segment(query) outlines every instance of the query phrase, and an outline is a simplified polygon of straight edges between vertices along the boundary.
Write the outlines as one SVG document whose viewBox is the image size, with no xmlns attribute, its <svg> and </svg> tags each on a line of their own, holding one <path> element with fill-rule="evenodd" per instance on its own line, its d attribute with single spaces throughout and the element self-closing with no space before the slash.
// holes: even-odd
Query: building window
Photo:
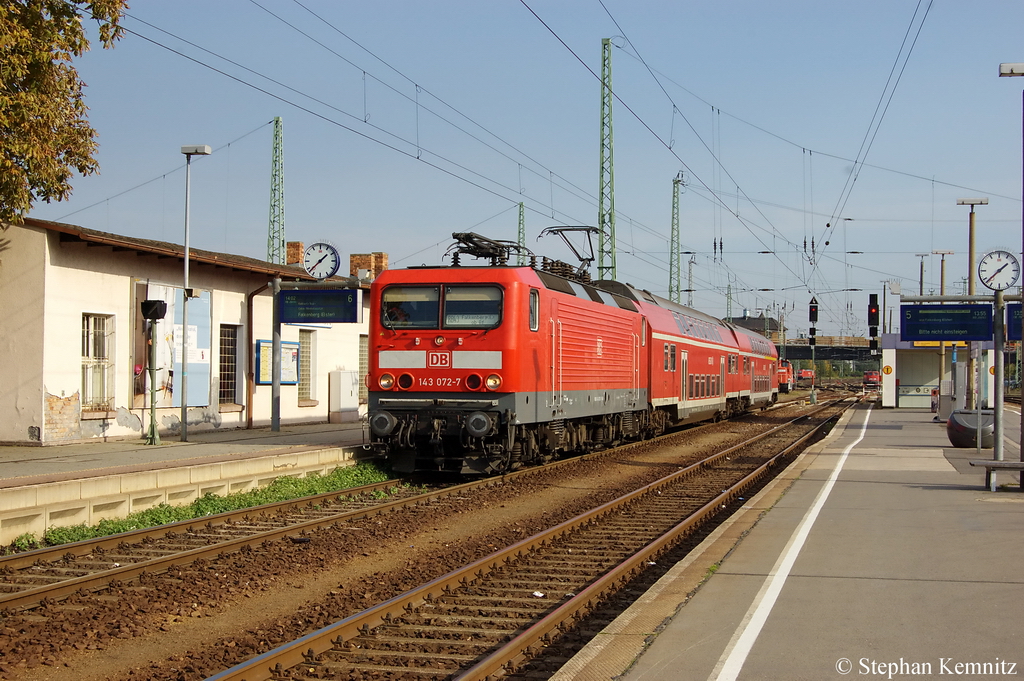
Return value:
<svg viewBox="0 0 1024 681">
<path fill-rule="evenodd" d="M 113 372 L 114 362 L 114 316 L 102 315 L 82 314 L 82 370 L 81 409 L 86 410 L 112 410 L 114 402 L 114 376 Z"/>
<path fill-rule="evenodd" d="M 237 403 L 237 380 L 238 358 L 237 354 L 238 346 L 237 341 L 238 327 L 233 325 L 220 325 L 219 382 L 219 403 L 224 404 Z"/>
<path fill-rule="evenodd" d="M 302 402 L 312 400 L 312 379 L 313 375 L 312 368 L 313 364 L 312 359 L 314 330 L 299 330 L 299 363 L 298 398 L 301 407 Z"/>
</svg>

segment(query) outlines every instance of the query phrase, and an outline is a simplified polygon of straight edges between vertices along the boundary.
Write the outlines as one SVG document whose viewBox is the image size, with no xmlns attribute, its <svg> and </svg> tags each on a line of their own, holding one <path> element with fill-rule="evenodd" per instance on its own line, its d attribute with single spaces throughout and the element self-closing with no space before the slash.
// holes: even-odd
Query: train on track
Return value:
<svg viewBox="0 0 1024 681">
<path fill-rule="evenodd" d="M 432 471 L 495 474 L 630 440 L 656 436 L 672 426 L 727 417 L 774 404 L 779 396 L 777 347 L 765 337 L 615 280 L 589 281 L 585 268 L 524 254 L 528 264 L 512 265 L 508 260 L 523 249 L 513 242 L 496 241 L 471 233 L 455 233 L 450 266 L 426 266 L 383 271 L 371 287 L 368 393 L 371 448 L 397 472 Z M 462 256 L 490 260 L 486 265 L 463 266 Z"/>
<path fill-rule="evenodd" d="M 788 393 L 794 388 L 794 370 L 791 362 L 785 359 L 780 359 L 778 362 L 777 377 L 778 393 Z"/>
</svg>

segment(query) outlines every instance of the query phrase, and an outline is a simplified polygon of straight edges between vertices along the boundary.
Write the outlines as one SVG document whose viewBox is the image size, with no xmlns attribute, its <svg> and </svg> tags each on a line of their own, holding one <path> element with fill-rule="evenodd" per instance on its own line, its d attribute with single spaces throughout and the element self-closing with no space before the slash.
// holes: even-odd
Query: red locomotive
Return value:
<svg viewBox="0 0 1024 681">
<path fill-rule="evenodd" d="M 794 381 L 794 376 L 792 364 L 790 361 L 781 358 L 778 363 L 777 376 L 777 382 L 779 393 L 788 393 L 793 389 Z"/>
<path fill-rule="evenodd" d="M 445 470 L 466 473 L 497 473 L 629 439 L 656 436 L 672 425 L 722 418 L 769 405 L 777 400 L 777 351 L 767 338 L 616 281 L 588 282 L 565 263 L 546 261 L 542 265 L 508 266 L 509 244 L 470 234 L 453 234 L 460 243 L 451 267 L 422 267 L 384 271 L 373 283 L 371 297 L 369 387 L 369 419 L 374 449 L 389 460 L 394 471 Z M 491 258 L 491 266 L 461 266 L 459 254 Z"/>
</svg>

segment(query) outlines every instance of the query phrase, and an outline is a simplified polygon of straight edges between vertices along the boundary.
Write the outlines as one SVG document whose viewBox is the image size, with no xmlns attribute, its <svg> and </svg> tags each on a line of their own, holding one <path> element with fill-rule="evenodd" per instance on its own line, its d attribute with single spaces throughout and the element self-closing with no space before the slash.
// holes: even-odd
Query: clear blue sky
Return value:
<svg viewBox="0 0 1024 681">
<path fill-rule="evenodd" d="M 939 289 L 939 249 L 956 251 L 947 258 L 947 290 L 958 290 L 967 274 L 968 212 L 956 199 L 984 195 L 991 203 L 977 209 L 977 251 L 1021 246 L 1022 78 L 998 78 L 1000 62 L 1024 62 L 1024 4 L 1011 0 L 819 2 L 649 2 L 630 0 L 497 0 L 364 2 L 259 0 L 135 0 L 123 23 L 130 31 L 112 51 L 96 48 L 78 61 L 91 123 L 99 132 L 101 175 L 76 179 L 70 201 L 38 205 L 31 215 L 114 233 L 182 243 L 185 165 L 181 145 L 209 144 L 216 153 L 193 161 L 192 246 L 266 258 L 273 117 L 284 119 L 286 238 L 299 241 L 331 240 L 346 254 L 385 250 L 395 267 L 441 262 L 454 231 L 475 231 L 496 239 L 516 239 L 519 201 L 525 202 L 528 244 L 537 254 L 572 259 L 557 238 L 536 239 L 546 226 L 597 222 L 601 39 L 613 38 L 615 193 L 618 279 L 666 296 L 673 178 L 682 170 L 688 183 L 680 199 L 682 250 L 693 251 L 694 308 L 722 317 L 731 283 L 734 313 L 786 306 L 789 333 L 807 332 L 806 305 L 813 294 L 821 303 L 819 334 L 866 334 L 866 297 L 892 278 L 916 293 L 923 253 L 926 293 Z M 687 288 L 688 256 L 683 256 L 682 287 Z"/>
</svg>

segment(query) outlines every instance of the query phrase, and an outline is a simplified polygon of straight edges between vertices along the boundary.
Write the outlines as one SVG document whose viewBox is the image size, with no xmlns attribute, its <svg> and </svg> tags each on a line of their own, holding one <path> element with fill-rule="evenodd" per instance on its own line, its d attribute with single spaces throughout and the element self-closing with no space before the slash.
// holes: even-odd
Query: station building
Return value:
<svg viewBox="0 0 1024 681">
<path fill-rule="evenodd" d="M 161 436 L 180 434 L 181 402 L 182 307 L 184 248 L 177 244 L 115 235 L 61 223 L 26 218 L 22 225 L 0 225 L 0 402 L 0 444 L 46 445 L 114 438 L 142 438 L 149 430 L 150 399 L 148 323 L 140 309 L 143 300 L 165 301 L 165 318 L 152 322 L 156 359 L 154 388 L 156 423 Z M 189 431 L 262 427 L 271 423 L 270 349 L 273 336 L 272 281 L 315 282 L 300 265 L 279 265 L 237 255 L 190 249 L 190 287 L 194 289 L 188 303 L 187 417 Z M 386 254 L 352 255 L 350 284 L 358 291 L 362 313 L 357 324 L 288 324 L 282 326 L 281 424 L 355 420 L 366 405 L 362 378 L 367 370 L 367 314 L 369 280 L 388 266 Z M 289 243 L 289 262 L 301 262 L 302 243 Z"/>
</svg>

